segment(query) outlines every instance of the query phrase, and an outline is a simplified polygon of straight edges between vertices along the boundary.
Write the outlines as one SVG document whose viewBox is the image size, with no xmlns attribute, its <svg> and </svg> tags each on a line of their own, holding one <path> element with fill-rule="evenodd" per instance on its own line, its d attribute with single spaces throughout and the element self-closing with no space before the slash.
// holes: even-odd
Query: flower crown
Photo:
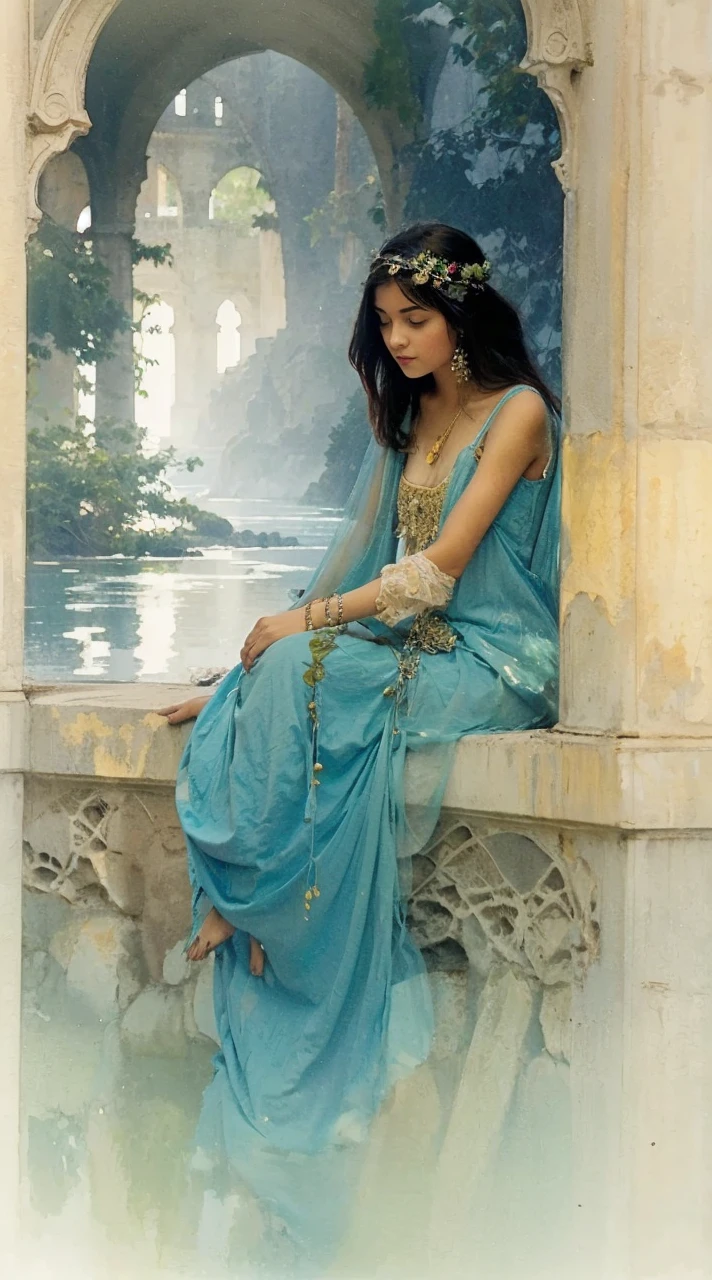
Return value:
<svg viewBox="0 0 712 1280">
<path fill-rule="evenodd" d="M 429 251 L 423 251 L 413 258 L 394 254 L 377 255 L 370 267 L 372 272 L 380 266 L 387 266 L 389 275 L 395 276 L 403 272 L 411 274 L 413 283 L 420 285 L 427 284 L 442 290 L 449 297 L 458 301 L 464 300 L 469 287 L 477 291 L 482 290 L 491 273 L 491 264 L 487 259 L 481 264 L 477 263 L 463 264 L 438 257 Z"/>
</svg>

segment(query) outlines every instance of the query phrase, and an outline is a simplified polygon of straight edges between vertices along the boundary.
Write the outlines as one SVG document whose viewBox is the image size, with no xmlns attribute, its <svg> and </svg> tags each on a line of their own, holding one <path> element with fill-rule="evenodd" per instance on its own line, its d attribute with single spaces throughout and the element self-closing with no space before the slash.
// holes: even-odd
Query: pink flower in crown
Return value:
<svg viewBox="0 0 712 1280">
<path fill-rule="evenodd" d="M 451 262 L 447 269 L 449 275 L 453 275 L 457 272 L 458 266 L 457 262 Z"/>
</svg>

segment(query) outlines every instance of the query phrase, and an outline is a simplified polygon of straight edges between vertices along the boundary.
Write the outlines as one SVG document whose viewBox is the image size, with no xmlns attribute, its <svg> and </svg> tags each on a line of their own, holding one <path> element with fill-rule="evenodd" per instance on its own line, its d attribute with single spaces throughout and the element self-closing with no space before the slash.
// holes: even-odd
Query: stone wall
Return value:
<svg viewBox="0 0 712 1280">
<path fill-rule="evenodd" d="M 45 1241 L 79 1209 L 102 1239 L 132 1251 L 140 1238 L 142 1266 L 189 1245 L 176 1225 L 187 1202 L 207 1213 L 202 1191 L 191 1194 L 190 1135 L 217 1038 L 212 1007 L 212 964 L 192 966 L 182 954 L 191 916 L 184 846 L 173 803 L 172 779 L 188 728 L 172 729 L 148 708 L 158 692 L 143 685 L 36 693 L 31 699 L 32 773 L 27 782 L 24 833 L 24 1124 L 30 1220 Z M 430 1061 L 401 1084 L 373 1130 L 349 1235 L 336 1271 L 357 1264 L 371 1274 L 414 1276 L 424 1251 L 438 1257 L 446 1230 L 451 1275 L 465 1274 L 474 1249 L 490 1273 L 530 1279 L 555 1263 L 566 1269 L 572 1246 L 569 1227 L 575 1007 L 599 947 L 598 892 L 586 837 L 544 820 L 496 818 L 459 807 L 463 767 L 471 779 L 473 743 L 494 758 L 500 737 L 463 743 L 438 827 L 413 864 L 409 922 L 428 965 L 436 1012 L 436 1040 Z M 243 1193 L 240 1200 L 217 1203 L 225 1246 L 250 1223 L 244 1255 L 229 1255 L 246 1265 L 262 1229 L 259 1208 Z M 507 734 L 507 749 L 530 756 L 533 747 L 555 749 L 557 734 Z M 129 1149 L 143 1123 L 160 1147 L 147 1166 Z M 526 1230 L 512 1231 L 513 1186 L 519 1188 L 517 1213 Z M 169 1079 L 168 1096 L 156 1097 L 156 1079 Z"/>
<path fill-rule="evenodd" d="M 517 1275 L 511 1256 L 543 1241 L 548 1279 L 558 1271 L 553 1252 L 574 1234 L 574 1262 L 558 1272 L 582 1280 L 700 1280 L 709 1273 L 712 1124 L 710 909 L 712 894 L 709 602 L 709 272 L 710 183 L 704 180 L 710 125 L 708 0 L 601 0 L 523 0 L 530 35 L 527 64 L 556 103 L 565 143 L 558 169 L 566 190 L 564 379 L 567 437 L 564 460 L 563 716 L 570 732 L 463 743 L 446 805 L 510 831 L 525 823 L 546 852 L 589 866 L 596 890 L 601 956 L 571 988 L 571 1064 L 547 1051 L 531 975 L 497 960 L 480 990 L 476 1034 L 464 1032 L 466 1069 L 453 1071 L 469 1102 L 442 1139 L 449 1053 L 412 1079 L 379 1123 L 372 1150 L 413 1176 L 387 1222 L 362 1233 L 377 1260 L 413 1240 L 409 1274 L 457 1274 Z M 158 735 L 147 706 L 128 719 L 83 691 L 71 715 L 64 706 L 27 707 L 22 690 L 22 518 L 25 324 L 24 246 L 26 206 L 35 215 L 36 178 L 47 160 L 90 126 L 83 105 L 84 72 L 102 23 L 127 0 L 50 0 L 34 6 L 39 44 L 28 51 L 29 4 L 6 5 L 0 54 L 0 277 L 4 289 L 0 373 L 3 388 L 2 643 L 0 650 L 0 807 L 4 838 L 0 877 L 3 1054 L 0 1063 L 0 1241 L 11 1245 L 17 1219 L 17 1106 L 19 1067 L 19 847 L 23 774 L 81 778 L 90 797 L 97 779 L 137 791 L 151 758 L 167 783 L 177 747 Z M 141 1096 L 134 1075 L 116 1073 L 117 1019 L 104 1028 L 90 1014 L 88 1036 L 50 1035 L 51 1023 L 31 1014 L 36 1040 L 26 1040 L 24 1088 L 45 1176 L 44 1197 L 73 1181 L 74 1222 L 85 1223 L 81 1161 L 91 1169 L 91 1205 L 114 1243 L 96 1254 L 94 1275 L 122 1262 L 116 1241 L 138 1203 L 146 1241 L 180 1232 L 178 1176 L 154 1154 L 184 1146 L 207 1063 L 178 1062 L 181 1094 L 166 1059 L 140 1059 Z M 181 0 L 169 17 L 191 16 L 169 48 L 146 47 L 156 93 L 164 93 L 168 58 L 182 75 L 194 53 L 240 56 L 225 35 L 300 57 L 333 82 L 354 107 L 373 39 L 362 5 L 311 0 L 302 6 L 245 3 L 238 23 L 196 24 L 195 7 Z M 510 1175 L 508 1206 L 487 1217 L 484 1241 L 473 1240 L 473 1224 L 457 1224 L 473 1200 L 445 1177 L 426 1267 L 433 1143 L 478 1186 L 481 1206 L 498 1186 L 482 1135 L 510 1098 L 508 1122 L 496 1161 Z M 367 120 L 391 210 L 399 210 L 393 122 L 373 111 Z M 448 984 L 454 1044 L 469 1002 L 470 970 Z M 492 1066 L 504 1041 L 523 1045 L 516 1087 Z M 58 896 L 32 891 L 27 901 L 73 912 Z M 31 949 L 49 955 L 50 929 L 43 926 Z M 160 1207 L 147 1210 L 146 1187 L 165 1189 Z M 81 1124 L 93 1136 L 92 1157 L 82 1155 Z M 453 922 L 467 893 L 464 884 L 451 897 Z M 124 87 L 134 74 L 130 60 L 117 68 Z M 150 5 L 131 8 L 150 27 Z M 531 1280 L 538 1266 L 528 1260 L 518 1270 Z M 53 1087 L 76 1085 L 74 1102 Z M 39 1012 L 52 1019 L 52 997 Z M 403 1123 L 417 1107 L 418 1126 Z"/>
</svg>

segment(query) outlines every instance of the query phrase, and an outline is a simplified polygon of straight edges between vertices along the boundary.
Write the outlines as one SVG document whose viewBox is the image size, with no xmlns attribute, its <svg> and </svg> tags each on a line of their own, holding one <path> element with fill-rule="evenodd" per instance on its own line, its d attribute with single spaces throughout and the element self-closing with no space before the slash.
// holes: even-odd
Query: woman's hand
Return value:
<svg viewBox="0 0 712 1280">
<path fill-rule="evenodd" d="M 249 672 L 255 661 L 268 647 L 278 640 L 305 630 L 304 609 L 296 609 L 259 619 L 244 641 L 240 654 L 241 661 L 246 672 Z"/>
<path fill-rule="evenodd" d="M 211 695 L 200 695 L 191 698 L 181 703 L 173 705 L 157 710 L 157 714 L 164 716 L 170 725 L 177 725 L 197 717 L 199 713 L 209 700 Z"/>
</svg>

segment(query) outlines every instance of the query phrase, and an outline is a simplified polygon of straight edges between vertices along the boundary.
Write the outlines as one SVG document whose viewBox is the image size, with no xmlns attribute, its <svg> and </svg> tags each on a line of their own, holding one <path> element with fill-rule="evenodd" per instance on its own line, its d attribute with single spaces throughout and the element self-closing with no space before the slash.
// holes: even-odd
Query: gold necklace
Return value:
<svg viewBox="0 0 712 1280">
<path fill-rule="evenodd" d="M 443 433 L 438 437 L 426 456 L 426 460 L 427 464 L 432 465 L 436 462 L 444 445 L 449 437 L 454 426 L 463 412 L 463 408 L 460 407 L 452 421 Z"/>
</svg>

